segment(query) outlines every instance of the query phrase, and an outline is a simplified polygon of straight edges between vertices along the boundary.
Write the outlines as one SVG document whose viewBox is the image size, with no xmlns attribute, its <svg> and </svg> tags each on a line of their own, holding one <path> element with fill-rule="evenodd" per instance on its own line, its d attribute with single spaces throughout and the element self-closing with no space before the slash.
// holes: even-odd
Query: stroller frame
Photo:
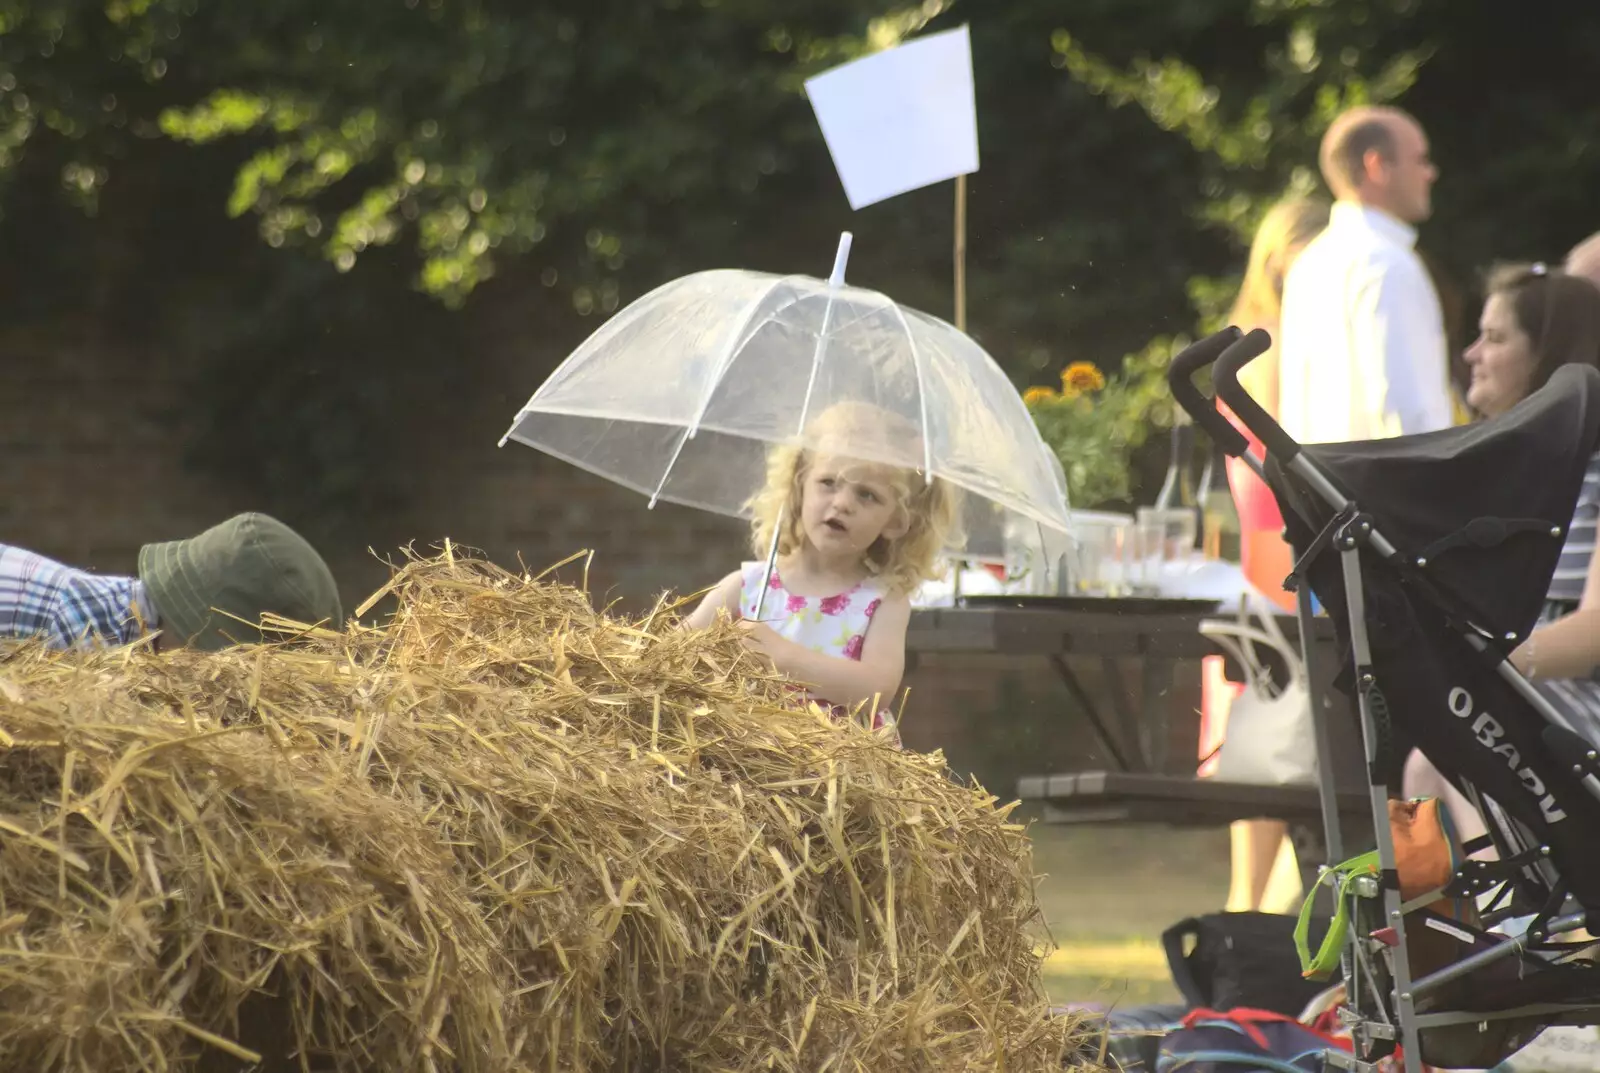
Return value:
<svg viewBox="0 0 1600 1073">
<path fill-rule="evenodd" d="M 1266 459 L 1251 454 L 1248 441 L 1192 382 L 1196 373 L 1213 363 L 1216 393 L 1275 456 L 1333 511 L 1333 516 L 1297 558 L 1284 588 L 1295 592 L 1302 652 L 1312 681 L 1323 681 L 1312 669 L 1312 594 L 1303 580 L 1312 561 L 1333 551 L 1338 554 L 1348 617 L 1349 642 L 1380 875 L 1357 877 L 1352 886 L 1357 906 L 1341 962 L 1347 993 L 1338 1016 L 1351 1033 L 1354 1052 L 1325 1051 L 1323 1070 L 1378 1073 L 1380 1061 L 1402 1048 L 1405 1073 L 1422 1073 L 1420 1033 L 1423 1029 L 1537 1017 L 1549 1024 L 1600 1025 L 1600 1002 L 1548 1002 L 1489 1012 L 1462 1010 L 1418 1011 L 1419 1002 L 1443 986 L 1504 959 L 1532 952 L 1575 951 L 1593 943 L 1548 945 L 1549 937 L 1586 925 L 1591 915 L 1570 900 L 1548 856 L 1529 830 L 1462 779 L 1463 792 L 1483 816 L 1499 861 L 1466 860 L 1447 886 L 1403 905 L 1390 826 L 1386 758 L 1389 728 L 1386 704 L 1373 670 L 1363 585 L 1362 548 L 1393 562 L 1400 554 L 1376 523 L 1317 466 L 1238 383 L 1238 370 L 1271 347 L 1271 338 L 1260 329 L 1244 336 L 1232 327 L 1190 346 L 1174 360 L 1168 379 L 1177 400 L 1229 455 L 1240 458 L 1264 481 Z M 1407 914 L 1440 895 L 1469 897 L 1499 889 L 1485 918 L 1513 915 L 1508 907 L 1514 890 L 1533 890 L 1541 905 L 1524 935 L 1500 941 L 1422 977 L 1414 978 L 1407 943 Z M 1581 739 L 1560 712 L 1478 633 L 1461 631 L 1470 646 L 1549 724 L 1582 744 L 1574 770 L 1591 796 L 1600 801 L 1600 752 Z M 1322 703 L 1311 704 L 1317 756 L 1320 802 L 1329 862 L 1345 857 L 1335 792 L 1329 717 Z M 1319 883 L 1334 876 L 1326 867 Z M 1425 568 L 1425 559 L 1408 565 Z"/>
</svg>

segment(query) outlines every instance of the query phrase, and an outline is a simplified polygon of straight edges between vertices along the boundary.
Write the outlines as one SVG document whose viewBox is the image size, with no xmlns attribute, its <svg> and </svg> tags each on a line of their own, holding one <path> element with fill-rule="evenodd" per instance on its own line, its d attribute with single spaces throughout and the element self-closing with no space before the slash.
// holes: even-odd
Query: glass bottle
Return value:
<svg viewBox="0 0 1600 1073">
<path fill-rule="evenodd" d="M 1161 511 L 1172 509 L 1195 508 L 1197 504 L 1190 466 L 1193 447 L 1193 427 L 1186 419 L 1174 421 L 1170 433 L 1170 455 L 1168 469 L 1154 505 L 1156 510 Z"/>
<path fill-rule="evenodd" d="M 1241 553 L 1241 525 L 1228 480 L 1225 454 L 1213 444 L 1201 480 L 1201 510 L 1202 554 L 1207 559 L 1239 562 Z"/>
</svg>

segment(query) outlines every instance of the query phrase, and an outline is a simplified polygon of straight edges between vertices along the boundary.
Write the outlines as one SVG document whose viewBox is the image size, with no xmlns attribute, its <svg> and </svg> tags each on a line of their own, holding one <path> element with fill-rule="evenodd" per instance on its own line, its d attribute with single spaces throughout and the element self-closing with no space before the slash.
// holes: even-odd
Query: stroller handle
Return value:
<svg viewBox="0 0 1600 1073">
<path fill-rule="evenodd" d="M 1262 441 L 1269 455 L 1285 465 L 1298 455 L 1300 446 L 1253 398 L 1239 383 L 1238 373 L 1246 364 L 1265 353 L 1272 345 L 1271 335 L 1259 328 L 1250 332 L 1227 348 L 1217 361 L 1214 376 L 1217 392 L 1246 426 Z"/>
<path fill-rule="evenodd" d="M 1231 326 L 1188 346 L 1174 358 L 1168 372 L 1168 382 L 1175 399 L 1229 456 L 1239 457 L 1248 449 L 1248 443 L 1244 436 L 1217 411 L 1213 400 L 1206 397 L 1193 383 L 1193 378 L 1200 370 L 1213 364 L 1241 335 L 1239 328 Z"/>
</svg>

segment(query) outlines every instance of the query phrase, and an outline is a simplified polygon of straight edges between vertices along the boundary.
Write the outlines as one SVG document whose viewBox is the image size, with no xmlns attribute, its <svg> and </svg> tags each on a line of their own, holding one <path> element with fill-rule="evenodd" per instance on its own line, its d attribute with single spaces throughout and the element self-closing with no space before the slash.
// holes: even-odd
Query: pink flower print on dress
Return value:
<svg viewBox="0 0 1600 1073">
<path fill-rule="evenodd" d="M 864 613 L 867 618 L 871 619 L 879 608 L 882 602 L 881 598 L 875 598 L 866 607 Z"/>
<path fill-rule="evenodd" d="M 787 597 L 786 606 L 786 612 L 790 614 L 796 614 L 806 609 L 806 599 L 801 596 L 791 594 Z"/>
<path fill-rule="evenodd" d="M 856 634 L 849 638 L 844 646 L 841 654 L 844 658 L 855 661 L 860 661 L 863 653 L 864 635 Z"/>
<path fill-rule="evenodd" d="M 837 616 L 843 614 L 849 605 L 850 593 L 842 593 L 821 599 L 819 607 L 824 616 Z"/>
</svg>

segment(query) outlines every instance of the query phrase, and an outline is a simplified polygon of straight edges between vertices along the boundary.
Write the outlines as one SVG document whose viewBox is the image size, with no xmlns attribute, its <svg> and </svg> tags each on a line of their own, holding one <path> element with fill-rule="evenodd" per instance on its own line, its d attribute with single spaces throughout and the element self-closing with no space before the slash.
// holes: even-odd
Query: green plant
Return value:
<svg viewBox="0 0 1600 1073">
<path fill-rule="evenodd" d="M 1108 380 L 1096 365 L 1083 361 L 1069 363 L 1060 375 L 1060 387 L 1031 387 L 1024 392 L 1024 398 L 1042 437 L 1059 458 L 1066 476 L 1071 505 L 1086 509 L 1129 500 L 1132 490 L 1132 454 L 1146 442 L 1152 431 L 1170 427 L 1175 409 L 1164 377 L 1174 355 L 1190 343 L 1187 338 L 1177 336 L 1156 338 L 1141 351 L 1125 357 L 1120 371 Z"/>
</svg>

